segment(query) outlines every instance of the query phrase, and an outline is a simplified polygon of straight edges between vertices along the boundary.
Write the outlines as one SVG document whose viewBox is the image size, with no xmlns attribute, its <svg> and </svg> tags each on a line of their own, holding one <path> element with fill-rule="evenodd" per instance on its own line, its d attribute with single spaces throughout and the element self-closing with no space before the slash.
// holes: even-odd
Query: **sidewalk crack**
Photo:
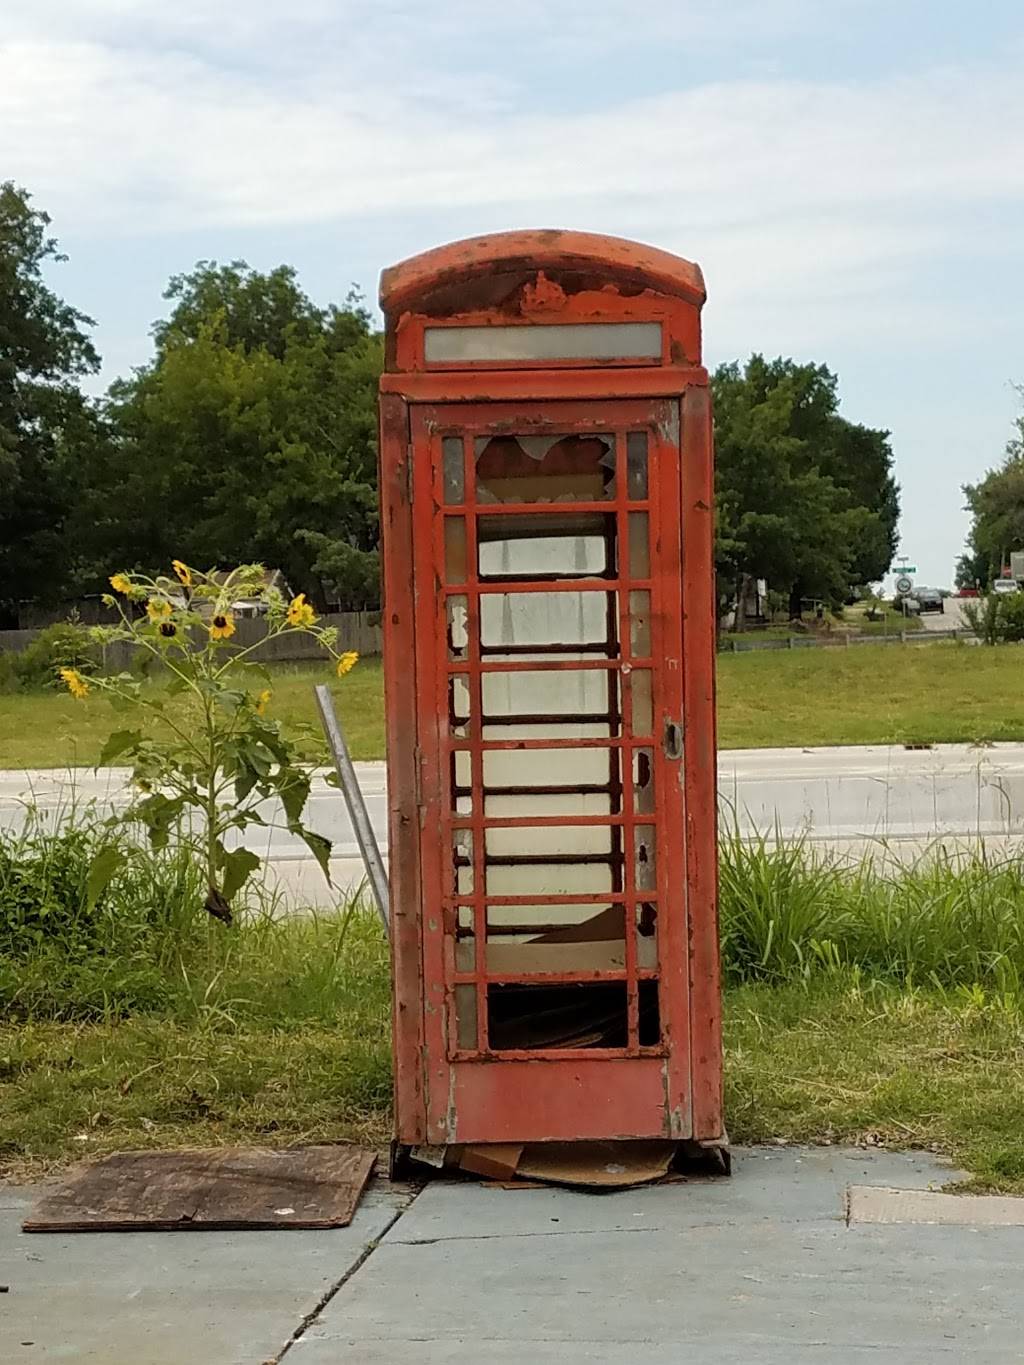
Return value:
<svg viewBox="0 0 1024 1365">
<path fill-rule="evenodd" d="M 354 1276 L 378 1247 L 383 1239 L 415 1201 L 418 1192 L 413 1198 L 396 1210 L 388 1222 L 372 1240 L 366 1244 L 357 1258 L 334 1283 L 330 1285 L 310 1312 L 305 1315 L 282 1348 L 278 1353 L 264 1361 L 262 1365 L 278 1365 L 320 1316 L 326 1307 L 337 1294 Z"/>
</svg>

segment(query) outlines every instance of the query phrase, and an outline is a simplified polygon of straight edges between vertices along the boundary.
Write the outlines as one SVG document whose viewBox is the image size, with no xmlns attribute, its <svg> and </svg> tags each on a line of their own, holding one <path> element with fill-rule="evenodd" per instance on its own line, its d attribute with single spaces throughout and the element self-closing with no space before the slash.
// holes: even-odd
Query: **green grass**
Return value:
<svg viewBox="0 0 1024 1365">
<path fill-rule="evenodd" d="M 1024 653 L 1014 646 L 986 648 L 941 642 L 935 644 L 755 652 L 721 655 L 718 660 L 718 707 L 719 741 L 723 749 L 857 744 L 974 742 L 1024 739 L 1024 708 L 1017 702 L 1024 669 Z"/>
<path fill-rule="evenodd" d="M 736 987 L 727 991 L 725 1012 L 727 1121 L 731 1139 L 738 1143 L 771 1141 L 853 1143 L 901 1148 L 925 1148 L 949 1155 L 969 1176 L 968 1189 L 1024 1194 L 1024 1137 L 1019 1118 L 1024 1109 L 1024 1021 L 1019 1011 L 980 997 L 955 1003 L 936 993 L 879 986 L 870 990 L 833 979 L 801 985 Z"/>
<path fill-rule="evenodd" d="M 0 769 L 94 766 L 108 734 L 124 725 L 124 717 L 108 701 L 94 695 L 80 703 L 62 690 L 0 694 Z M 355 759 L 381 758 L 384 750 L 383 683 L 380 659 L 362 659 L 345 679 L 331 681 L 336 708 L 344 726 L 350 750 Z M 271 713 L 289 725 L 304 724 L 320 727 L 312 690 L 315 683 L 331 680 L 330 671 L 314 663 L 274 666 Z"/>
<path fill-rule="evenodd" d="M 0 923 L 0 1172 L 17 1176 L 117 1149 L 347 1139 L 382 1145 L 390 1130 L 390 991 L 387 947 L 376 915 L 351 904 L 328 914 L 275 918 L 258 906 L 229 931 L 202 912 L 200 888 L 180 853 L 138 854 L 94 907 L 85 897 L 85 871 L 102 830 L 81 822 L 59 839 L 31 833 L 0 841 L 0 897 L 8 913 Z M 979 855 L 882 869 L 817 861 L 806 844 L 745 843 L 726 837 L 722 850 L 722 925 L 728 1126 L 734 1141 L 858 1142 L 944 1151 L 970 1173 L 975 1189 L 1024 1190 L 1024 878 L 1021 860 L 998 863 Z"/>
<path fill-rule="evenodd" d="M 975 742 L 1024 739 L 1024 708 L 1018 704 L 1024 656 L 1016 646 L 982 648 L 939 642 L 927 645 L 805 649 L 721 654 L 718 659 L 718 718 L 720 746 L 724 749 L 855 744 Z M 62 693 L 0 695 L 0 768 L 92 766 L 108 733 L 123 723 L 107 702 L 93 697 L 81 703 Z M 347 678 L 333 685 L 336 702 L 355 759 L 381 759 L 384 754 L 383 684 L 380 660 L 365 658 Z M 311 687 L 325 675 L 316 665 L 286 665 L 274 669 L 273 713 L 290 724 L 318 724 Z"/>
<path fill-rule="evenodd" d="M 45 1020 L 0 1025 L 0 1172 L 16 1177 L 113 1150 L 244 1143 L 273 1146 L 305 1141 L 350 1139 L 380 1147 L 390 1135 L 389 1030 L 378 997 L 385 970 L 381 951 L 370 988 L 353 977 L 338 993 L 337 1017 L 274 1025 L 265 1018 L 167 1018 L 143 1015 L 127 1020 L 71 1024 Z M 953 1002 L 939 994 L 880 986 L 870 990 L 833 979 L 790 985 L 747 984 L 725 991 L 726 1119 L 733 1142 L 843 1142 L 942 1151 L 970 1173 L 974 1189 L 1024 1193 L 1024 1026 L 1020 1013 L 985 1000 Z"/>
</svg>

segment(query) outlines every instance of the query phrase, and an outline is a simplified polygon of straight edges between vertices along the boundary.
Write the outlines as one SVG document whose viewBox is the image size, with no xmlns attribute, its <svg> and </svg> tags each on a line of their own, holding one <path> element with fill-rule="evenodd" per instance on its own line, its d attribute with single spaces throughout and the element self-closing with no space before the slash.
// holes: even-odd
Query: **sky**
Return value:
<svg viewBox="0 0 1024 1365">
<path fill-rule="evenodd" d="M 569 227 L 636 237 L 699 262 L 709 287 L 703 330 L 708 365 L 758 352 L 826 363 L 838 375 L 844 416 L 891 432 L 902 496 L 902 546 L 923 585 L 949 586 L 968 525 L 960 487 L 999 462 L 1021 403 L 1013 385 L 1024 382 L 1024 12 L 1021 0 L 722 0 L 640 4 L 633 0 L 290 0 L 289 4 L 211 0 L 7 0 L 0 29 L 0 178 L 14 178 L 48 213 L 68 261 L 49 272 L 52 285 L 92 318 L 104 364 L 99 387 L 147 360 L 167 278 L 203 259 L 244 259 L 262 270 L 289 262 L 317 302 L 339 301 L 353 283 L 373 301 L 381 268 L 444 240 L 513 227 Z"/>
</svg>

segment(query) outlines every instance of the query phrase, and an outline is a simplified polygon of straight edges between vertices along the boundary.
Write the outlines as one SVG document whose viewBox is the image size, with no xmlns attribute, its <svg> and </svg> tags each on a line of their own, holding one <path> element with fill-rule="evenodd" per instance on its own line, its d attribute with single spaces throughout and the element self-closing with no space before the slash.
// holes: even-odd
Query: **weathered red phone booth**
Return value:
<svg viewBox="0 0 1024 1365">
<path fill-rule="evenodd" d="M 700 268 L 668 253 L 622 240 L 573 232 L 523 230 L 434 249 L 385 271 L 386 371 L 381 382 L 381 479 L 395 1044 L 396 1152 L 469 1145 L 656 1138 L 723 1148 L 717 924 L 712 449 L 708 378 L 701 364 L 700 311 L 705 295 Z"/>
</svg>

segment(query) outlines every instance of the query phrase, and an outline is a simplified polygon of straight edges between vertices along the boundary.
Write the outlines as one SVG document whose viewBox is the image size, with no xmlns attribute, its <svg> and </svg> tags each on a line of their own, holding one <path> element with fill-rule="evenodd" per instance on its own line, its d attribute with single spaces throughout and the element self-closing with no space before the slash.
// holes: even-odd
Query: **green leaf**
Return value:
<svg viewBox="0 0 1024 1365">
<path fill-rule="evenodd" d="M 184 797 L 169 798 L 161 793 L 155 793 L 131 808 L 125 814 L 126 818 L 138 820 L 146 826 L 150 842 L 154 849 L 161 849 L 167 847 L 171 827 L 180 814 L 184 803 Z"/>
<path fill-rule="evenodd" d="M 243 691 L 226 688 L 219 688 L 214 695 L 215 703 L 223 710 L 229 714 L 234 715 L 246 699 L 246 695 Z"/>
<path fill-rule="evenodd" d="M 115 845 L 110 844 L 103 848 L 92 861 L 86 878 L 86 896 L 88 908 L 93 908 L 100 897 L 106 889 L 114 875 L 126 860 L 124 853 Z"/>
<path fill-rule="evenodd" d="M 299 824 L 310 790 L 310 780 L 304 773 L 286 772 L 280 776 L 277 786 L 278 795 L 284 809 L 289 827 Z"/>
<path fill-rule="evenodd" d="M 294 832 L 299 834 L 315 857 L 329 884 L 331 883 L 329 864 L 332 846 L 330 841 L 322 836 L 301 826 L 299 826 Z"/>
<path fill-rule="evenodd" d="M 136 730 L 119 730 L 112 733 L 107 740 L 101 752 L 96 767 L 107 766 L 114 759 L 138 744 L 142 738 L 141 732 Z"/>
<path fill-rule="evenodd" d="M 240 764 L 235 768 L 234 781 L 235 800 L 240 803 L 248 796 L 258 781 L 258 774 L 248 765 Z"/>
<path fill-rule="evenodd" d="M 221 843 L 218 847 L 218 863 L 223 875 L 221 891 L 225 899 L 230 901 L 243 886 L 251 874 L 260 864 L 259 857 L 246 848 L 238 848 L 228 852 Z"/>
</svg>

